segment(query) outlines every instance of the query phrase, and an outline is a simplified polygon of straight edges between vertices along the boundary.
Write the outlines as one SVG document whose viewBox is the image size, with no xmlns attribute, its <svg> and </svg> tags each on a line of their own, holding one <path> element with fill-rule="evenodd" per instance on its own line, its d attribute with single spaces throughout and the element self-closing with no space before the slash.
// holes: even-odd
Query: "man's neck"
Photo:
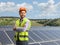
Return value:
<svg viewBox="0 0 60 45">
<path fill-rule="evenodd" d="M 20 19 L 23 20 L 22 16 Z M 24 18 L 25 18 L 25 17 L 24 16 Z"/>
<path fill-rule="evenodd" d="M 22 20 L 26 17 L 22 18 L 19 19 Z"/>
</svg>

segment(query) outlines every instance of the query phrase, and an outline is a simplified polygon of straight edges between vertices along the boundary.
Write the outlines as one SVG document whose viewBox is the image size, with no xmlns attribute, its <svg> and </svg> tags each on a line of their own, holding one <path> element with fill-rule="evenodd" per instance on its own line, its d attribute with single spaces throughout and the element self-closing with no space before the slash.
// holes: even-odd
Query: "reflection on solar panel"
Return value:
<svg viewBox="0 0 60 45">
<path fill-rule="evenodd" d="M 59 45 L 60 43 L 60 30 L 58 29 L 57 31 L 57 27 L 55 30 L 53 26 L 53 28 L 49 27 L 50 28 L 44 27 L 39 27 L 41 28 L 36 27 L 34 28 L 33 26 L 29 32 L 29 37 L 30 41 L 29 39 L 29 45 Z M 4 27 L 0 27 L 0 45 L 2 44 L 3 45 L 14 45 L 15 43 L 14 38 L 13 40 L 14 35 L 14 31 L 13 31 L 11 26 L 6 26 Z M 60 27 L 59 26 L 59 28 L 60 28 Z M 50 30 L 49 31 L 49 29 L 50 29 Z"/>
</svg>

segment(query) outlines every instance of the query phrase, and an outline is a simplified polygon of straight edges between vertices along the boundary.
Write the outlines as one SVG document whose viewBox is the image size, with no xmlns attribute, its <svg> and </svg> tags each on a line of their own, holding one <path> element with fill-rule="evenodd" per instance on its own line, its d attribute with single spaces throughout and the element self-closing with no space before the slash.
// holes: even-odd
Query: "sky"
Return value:
<svg viewBox="0 0 60 45">
<path fill-rule="evenodd" d="M 26 17 L 32 19 L 51 19 L 60 18 L 60 0 L 0 0 L 0 16 L 8 16 L 19 17 L 19 12 L 18 12 L 20 7 L 26 7 L 27 8 L 27 12 Z"/>
</svg>

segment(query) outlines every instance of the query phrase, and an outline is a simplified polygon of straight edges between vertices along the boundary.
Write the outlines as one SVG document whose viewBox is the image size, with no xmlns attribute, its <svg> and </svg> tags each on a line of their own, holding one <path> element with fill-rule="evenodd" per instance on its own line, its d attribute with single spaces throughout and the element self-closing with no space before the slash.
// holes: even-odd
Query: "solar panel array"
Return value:
<svg viewBox="0 0 60 45">
<path fill-rule="evenodd" d="M 41 28 L 36 27 L 32 27 L 30 31 L 29 32 L 29 37 L 30 41 L 29 39 L 29 45 L 60 45 L 60 30 L 59 30 L 52 28 L 49 29 L 48 27 L 43 27 L 45 28 L 39 27 Z M 15 43 L 14 38 L 13 40 L 14 36 L 14 33 L 16 32 L 13 31 L 11 26 L 7 26 L 3 27 L 0 27 L 0 45 L 14 45 Z"/>
</svg>

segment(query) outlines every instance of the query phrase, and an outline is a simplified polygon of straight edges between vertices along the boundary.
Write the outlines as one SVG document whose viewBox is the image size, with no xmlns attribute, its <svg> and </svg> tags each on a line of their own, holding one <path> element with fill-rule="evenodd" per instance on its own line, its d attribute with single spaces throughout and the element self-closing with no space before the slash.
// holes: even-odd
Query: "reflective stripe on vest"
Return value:
<svg viewBox="0 0 60 45">
<path fill-rule="evenodd" d="M 28 41 L 29 39 L 28 39 L 28 32 L 26 31 L 25 32 L 19 32 L 19 39 L 20 41 Z M 17 27 L 24 27 L 25 23 L 29 20 L 27 18 L 24 18 L 22 22 L 20 22 L 20 19 L 19 19 L 16 22 Z M 15 33 L 15 38 L 13 39 L 18 40 L 18 32 Z M 27 28 L 28 31 L 30 28 L 31 27 L 31 22 L 29 24 L 28 28 Z M 20 23 L 21 23 L 21 24 Z M 20 24 L 20 25 L 19 24 Z"/>
</svg>

